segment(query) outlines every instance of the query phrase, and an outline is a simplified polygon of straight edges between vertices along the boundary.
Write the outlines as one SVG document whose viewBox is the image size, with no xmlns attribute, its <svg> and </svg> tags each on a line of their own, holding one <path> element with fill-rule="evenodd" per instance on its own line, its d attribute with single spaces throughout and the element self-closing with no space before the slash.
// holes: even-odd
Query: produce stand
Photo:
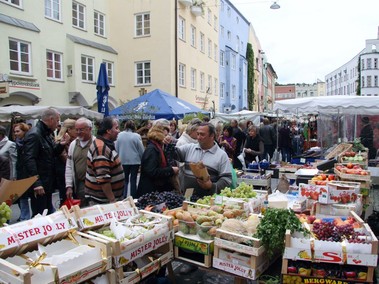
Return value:
<svg viewBox="0 0 379 284">
<path fill-rule="evenodd" d="M 242 182 L 252 185 L 255 189 L 265 190 L 269 193 L 271 193 L 271 178 L 272 174 L 263 174 L 265 175 L 253 174 L 248 173 L 243 175 L 237 179 L 237 183 L 239 184 Z"/>
</svg>

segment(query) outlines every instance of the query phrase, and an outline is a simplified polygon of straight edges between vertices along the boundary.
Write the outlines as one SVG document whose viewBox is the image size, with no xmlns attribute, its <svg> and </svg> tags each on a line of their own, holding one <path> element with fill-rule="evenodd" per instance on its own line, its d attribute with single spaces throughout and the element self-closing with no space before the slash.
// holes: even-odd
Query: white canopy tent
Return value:
<svg viewBox="0 0 379 284">
<path fill-rule="evenodd" d="M 286 114 L 291 113 L 300 116 L 306 114 L 318 114 L 317 130 L 318 134 L 318 141 L 321 146 L 330 146 L 335 143 L 345 140 L 352 140 L 359 136 L 360 123 L 356 116 L 379 116 L 379 97 L 375 96 L 321 96 L 323 97 L 301 98 L 277 101 L 274 105 L 274 111 L 278 112 L 282 112 Z"/>
<path fill-rule="evenodd" d="M 262 114 L 262 113 L 254 111 L 245 110 L 241 110 L 243 111 L 232 113 L 215 113 L 215 115 L 214 119 L 219 120 L 223 122 L 228 122 L 233 119 L 235 119 L 239 121 L 242 120 L 249 120 L 253 122 L 253 124 L 259 126 L 260 122 L 260 118 Z"/>
<path fill-rule="evenodd" d="M 379 115 L 379 97 L 369 96 L 320 96 L 322 97 L 301 98 L 276 101 L 274 105 L 274 111 L 281 111 L 285 113 L 291 113 L 295 114 L 306 113 L 317 113 L 344 114 Z"/>
<path fill-rule="evenodd" d="M 19 117 L 27 120 L 30 119 L 36 119 L 40 118 L 43 111 L 49 108 L 53 108 L 57 110 L 61 114 L 62 118 L 71 117 L 86 117 L 89 119 L 99 119 L 103 118 L 103 114 L 98 112 L 87 109 L 81 106 L 8 106 L 4 107 L 0 107 L 0 122 L 11 122 L 12 118 Z"/>
</svg>

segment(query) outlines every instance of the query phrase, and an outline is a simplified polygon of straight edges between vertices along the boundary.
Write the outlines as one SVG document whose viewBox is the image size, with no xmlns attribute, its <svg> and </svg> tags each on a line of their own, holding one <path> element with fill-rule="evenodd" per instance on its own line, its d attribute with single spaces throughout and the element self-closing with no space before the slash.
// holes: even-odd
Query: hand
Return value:
<svg viewBox="0 0 379 284">
<path fill-rule="evenodd" d="M 197 179 L 197 181 L 200 187 L 204 189 L 207 189 L 208 190 L 212 188 L 212 180 L 211 182 L 210 178 L 209 176 L 207 180 Z"/>
<path fill-rule="evenodd" d="M 172 139 L 173 138 L 169 135 L 168 135 L 164 138 L 163 143 L 166 144 L 170 144 Z"/>
<path fill-rule="evenodd" d="M 36 197 L 40 195 L 44 195 L 45 193 L 44 188 L 41 186 L 37 186 L 39 187 L 35 187 L 34 190 L 34 196 Z"/>
<path fill-rule="evenodd" d="M 173 170 L 175 175 L 177 175 L 179 172 L 179 168 L 177 167 L 172 167 Z"/>
<path fill-rule="evenodd" d="M 70 137 L 68 133 L 65 133 L 60 142 L 61 145 L 66 145 L 70 143 Z"/>
<path fill-rule="evenodd" d="M 67 187 L 66 190 L 66 195 L 67 199 L 72 199 L 72 196 L 73 192 L 72 187 Z"/>
</svg>

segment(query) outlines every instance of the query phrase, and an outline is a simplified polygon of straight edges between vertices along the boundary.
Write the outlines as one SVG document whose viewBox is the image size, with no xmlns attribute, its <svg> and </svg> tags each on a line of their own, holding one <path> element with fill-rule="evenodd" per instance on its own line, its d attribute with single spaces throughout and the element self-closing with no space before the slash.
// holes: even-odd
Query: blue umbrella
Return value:
<svg viewBox="0 0 379 284">
<path fill-rule="evenodd" d="M 151 120 L 163 118 L 171 120 L 172 119 L 182 119 L 186 114 L 202 112 L 201 113 L 209 114 L 209 113 L 183 100 L 169 94 L 159 89 L 156 89 L 152 91 L 112 110 L 109 114 L 124 119 L 151 119 Z"/>
<path fill-rule="evenodd" d="M 109 115 L 108 98 L 108 93 L 110 88 L 109 86 L 107 72 L 105 63 L 101 63 L 96 86 L 97 92 L 97 94 L 98 112 L 104 114 L 105 117 Z"/>
</svg>

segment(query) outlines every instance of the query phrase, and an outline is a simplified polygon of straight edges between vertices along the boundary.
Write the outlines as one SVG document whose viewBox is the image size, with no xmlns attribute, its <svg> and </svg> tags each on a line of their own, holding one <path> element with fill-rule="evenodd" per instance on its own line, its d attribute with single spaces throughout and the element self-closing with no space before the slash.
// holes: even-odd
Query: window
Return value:
<svg viewBox="0 0 379 284">
<path fill-rule="evenodd" d="M 201 52 L 203 52 L 204 54 L 205 50 L 205 44 L 204 40 L 205 42 L 204 34 L 202 33 L 200 33 L 200 48 Z"/>
<path fill-rule="evenodd" d="M 105 15 L 99 12 L 95 11 L 94 14 L 94 33 L 101 36 L 105 36 Z"/>
<path fill-rule="evenodd" d="M 226 83 L 220 83 L 220 97 L 223 98 L 224 98 L 225 84 Z"/>
<path fill-rule="evenodd" d="M 45 15 L 46 17 L 54 20 L 59 21 L 61 20 L 61 0 L 45 0 Z"/>
<path fill-rule="evenodd" d="M 217 56 L 218 47 L 217 44 L 214 44 L 214 60 L 217 62 L 218 57 Z"/>
<path fill-rule="evenodd" d="M 364 64 L 364 59 L 362 59 L 361 62 L 361 70 L 364 70 L 365 69 Z"/>
<path fill-rule="evenodd" d="M 181 63 L 179 65 L 179 86 L 184 87 L 185 87 L 185 65 Z"/>
<path fill-rule="evenodd" d="M 15 6 L 21 8 L 22 8 L 22 0 L 1 0 L 1 2 L 4 2 L 13 6 Z"/>
<path fill-rule="evenodd" d="M 108 79 L 108 81 L 109 85 L 114 85 L 114 64 L 113 62 L 105 61 L 103 62 L 106 64 L 106 68 Z"/>
<path fill-rule="evenodd" d="M 217 16 L 214 16 L 214 18 L 213 23 L 214 21 L 213 25 L 215 30 L 217 31 L 218 27 L 218 20 Z"/>
<path fill-rule="evenodd" d="M 232 85 L 232 99 L 235 99 L 236 97 L 236 85 Z"/>
<path fill-rule="evenodd" d="M 240 49 L 239 42 L 240 44 L 239 36 L 236 36 L 236 51 L 239 52 L 240 50 Z"/>
<path fill-rule="evenodd" d="M 192 24 L 191 27 L 191 46 L 196 47 L 196 29 Z"/>
<path fill-rule="evenodd" d="M 141 85 L 150 84 L 151 82 L 151 64 L 148 60 L 147 62 L 140 62 L 136 63 L 136 83 L 137 85 Z"/>
<path fill-rule="evenodd" d="M 236 69 L 236 55 L 234 54 L 232 54 L 231 61 L 231 69 L 234 70 Z"/>
<path fill-rule="evenodd" d="M 367 76 L 367 87 L 371 87 L 371 78 L 372 80 L 371 76 Z"/>
<path fill-rule="evenodd" d="M 375 75 L 374 78 L 374 87 L 378 87 L 378 76 Z"/>
<path fill-rule="evenodd" d="M 221 1 L 221 9 L 220 7 L 221 12 L 223 12 L 225 8 L 225 4 L 224 1 Z"/>
<path fill-rule="evenodd" d="M 47 74 L 47 78 L 52 79 L 58 80 L 62 80 L 62 54 L 60 53 L 55 52 L 51 51 L 47 51 L 46 54 Z"/>
<path fill-rule="evenodd" d="M 82 54 L 81 61 L 81 65 L 82 79 L 83 81 L 94 82 L 94 58 L 83 55 Z"/>
<path fill-rule="evenodd" d="M 228 5 L 227 10 L 227 14 L 229 18 L 231 15 L 231 9 Z"/>
<path fill-rule="evenodd" d="M 30 74 L 31 72 L 31 47 L 30 43 L 10 39 L 9 41 L 10 63 L 10 70 L 16 72 L 24 74 Z"/>
<path fill-rule="evenodd" d="M 85 29 L 85 6 L 82 5 L 76 2 L 73 2 L 72 5 L 72 20 L 73 26 L 81 29 Z"/>
<path fill-rule="evenodd" d="M 212 54 L 212 42 L 209 38 L 208 40 L 208 57 L 211 58 Z"/>
<path fill-rule="evenodd" d="M 207 12 L 209 13 L 207 13 L 208 17 L 207 20 L 209 25 L 212 25 L 212 21 L 211 23 L 212 19 L 212 13 L 210 9 L 208 8 Z"/>
<path fill-rule="evenodd" d="M 227 36 L 228 40 L 231 40 L 231 32 L 229 31 L 227 31 Z"/>
<path fill-rule="evenodd" d="M 217 78 L 214 78 L 214 95 L 217 96 L 218 95 L 217 92 L 218 86 L 218 82 Z"/>
<path fill-rule="evenodd" d="M 196 69 L 192 68 L 191 69 L 191 89 L 196 90 Z"/>
<path fill-rule="evenodd" d="M 178 35 L 179 39 L 183 40 L 184 42 L 185 40 L 185 19 L 181 17 L 179 17 L 178 26 Z"/>
<path fill-rule="evenodd" d="M 135 16 L 135 33 L 137 37 L 142 36 L 146 36 L 150 35 L 150 14 L 148 13 L 142 13 L 144 14 L 139 14 Z"/>
<path fill-rule="evenodd" d="M 367 69 L 371 69 L 371 58 L 368 58 L 367 61 Z"/>
<path fill-rule="evenodd" d="M 224 62 L 225 64 L 224 60 L 225 62 L 225 54 L 223 50 L 220 50 L 220 66 L 224 67 Z"/>
<path fill-rule="evenodd" d="M 204 92 L 205 86 L 205 76 L 203 72 L 200 72 L 200 91 Z"/>
<path fill-rule="evenodd" d="M 212 76 L 210 75 L 208 75 L 208 78 L 207 91 L 208 94 L 212 94 Z"/>
<path fill-rule="evenodd" d="M 365 87 L 365 78 L 366 77 L 362 76 L 361 83 L 362 83 L 362 87 Z"/>
<path fill-rule="evenodd" d="M 376 58 L 374 58 L 374 69 L 378 69 L 378 59 Z"/>
</svg>

